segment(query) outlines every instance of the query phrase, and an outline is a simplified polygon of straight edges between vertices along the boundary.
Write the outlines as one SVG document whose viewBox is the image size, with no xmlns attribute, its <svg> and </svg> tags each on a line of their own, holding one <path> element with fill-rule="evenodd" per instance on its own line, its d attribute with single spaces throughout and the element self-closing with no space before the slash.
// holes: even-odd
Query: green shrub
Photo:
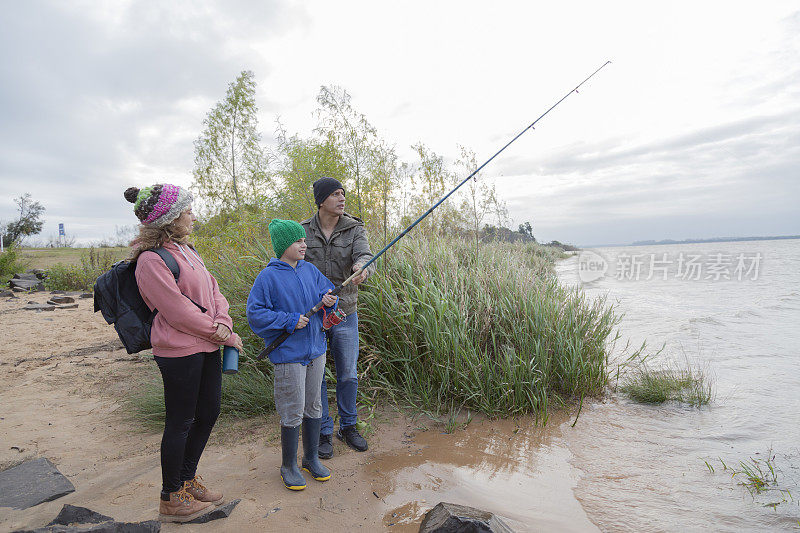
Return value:
<svg viewBox="0 0 800 533">
<path fill-rule="evenodd" d="M 20 260 L 20 255 L 17 246 L 13 245 L 6 247 L 4 252 L 0 253 L 0 277 L 5 279 L 10 278 L 13 274 L 21 272 L 26 269 L 26 264 Z"/>
<path fill-rule="evenodd" d="M 115 255 L 111 249 L 98 250 L 92 247 L 81 255 L 80 265 L 56 264 L 48 270 L 45 286 L 48 290 L 91 291 L 97 278 L 112 267 L 115 261 Z"/>
</svg>

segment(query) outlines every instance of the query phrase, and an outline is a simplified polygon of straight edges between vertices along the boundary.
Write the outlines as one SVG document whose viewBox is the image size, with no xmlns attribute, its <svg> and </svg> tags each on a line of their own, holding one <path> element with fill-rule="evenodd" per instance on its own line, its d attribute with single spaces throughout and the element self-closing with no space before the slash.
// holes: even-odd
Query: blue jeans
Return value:
<svg viewBox="0 0 800 533">
<path fill-rule="evenodd" d="M 357 312 L 347 316 L 346 320 L 326 331 L 330 352 L 330 357 L 334 362 L 336 374 L 336 397 L 340 422 L 340 427 L 357 424 L 357 409 L 356 404 L 358 380 L 357 375 L 357 362 L 359 350 L 358 322 Z M 326 380 L 323 378 L 321 387 L 322 415 L 321 434 L 328 435 L 333 433 L 334 423 L 329 411 Z"/>
</svg>

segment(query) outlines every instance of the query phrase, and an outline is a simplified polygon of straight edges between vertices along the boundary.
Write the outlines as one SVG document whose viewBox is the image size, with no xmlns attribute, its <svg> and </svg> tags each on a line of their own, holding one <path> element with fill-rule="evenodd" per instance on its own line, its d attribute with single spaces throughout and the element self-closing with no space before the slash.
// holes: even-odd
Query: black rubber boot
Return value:
<svg viewBox="0 0 800 533">
<path fill-rule="evenodd" d="M 310 473 L 315 480 L 320 481 L 327 481 L 331 476 L 331 471 L 319 461 L 319 441 L 321 422 L 322 418 L 304 418 L 302 435 L 304 452 L 302 462 L 303 469 Z"/>
<path fill-rule="evenodd" d="M 284 484 L 288 489 L 298 491 L 306 488 L 306 483 L 304 478 L 297 465 L 297 453 L 300 430 L 300 425 L 294 428 L 281 426 L 282 464 L 280 471 L 281 477 Z"/>
</svg>

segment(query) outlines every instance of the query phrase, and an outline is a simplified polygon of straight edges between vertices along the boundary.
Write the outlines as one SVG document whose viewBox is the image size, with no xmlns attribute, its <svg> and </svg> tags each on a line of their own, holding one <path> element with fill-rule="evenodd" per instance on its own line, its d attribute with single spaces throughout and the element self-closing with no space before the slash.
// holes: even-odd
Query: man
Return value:
<svg viewBox="0 0 800 533">
<path fill-rule="evenodd" d="M 306 233 L 306 258 L 337 286 L 372 258 L 363 222 L 358 218 L 344 212 L 345 202 L 345 191 L 343 185 L 335 178 L 323 177 L 313 183 L 313 192 L 318 211 L 314 216 L 302 223 Z M 376 269 L 374 264 L 367 269 L 357 276 L 339 293 L 339 309 L 346 313 L 347 318 L 327 331 L 330 353 L 336 369 L 336 397 L 340 421 L 337 437 L 356 451 L 367 451 L 367 442 L 357 430 L 357 362 L 359 350 L 357 304 L 358 286 Z M 331 438 L 335 426 L 329 414 L 326 379 L 323 379 L 321 387 L 323 412 L 320 434 L 319 458 L 330 459 L 333 454 Z"/>
</svg>

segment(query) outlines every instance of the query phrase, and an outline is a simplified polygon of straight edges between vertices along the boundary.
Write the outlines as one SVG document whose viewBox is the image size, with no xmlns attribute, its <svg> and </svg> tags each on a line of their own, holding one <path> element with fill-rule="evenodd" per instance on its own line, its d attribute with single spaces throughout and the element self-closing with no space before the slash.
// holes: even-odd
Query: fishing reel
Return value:
<svg viewBox="0 0 800 533">
<path fill-rule="evenodd" d="M 339 324 L 346 318 L 346 314 L 342 311 L 338 309 L 330 314 L 327 313 L 323 306 L 323 330 L 328 330 L 332 327 Z"/>
</svg>

